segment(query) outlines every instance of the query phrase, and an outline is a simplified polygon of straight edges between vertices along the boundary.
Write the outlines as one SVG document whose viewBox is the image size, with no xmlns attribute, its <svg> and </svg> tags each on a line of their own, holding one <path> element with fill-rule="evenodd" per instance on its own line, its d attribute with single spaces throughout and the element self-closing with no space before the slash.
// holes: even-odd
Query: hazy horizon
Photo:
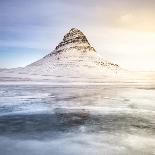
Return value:
<svg viewBox="0 0 155 155">
<path fill-rule="evenodd" d="M 154 9 L 155 5 L 155 1 L 151 0 L 148 1 L 144 0 L 137 0 L 133 1 L 125 0 L 118 0 L 117 2 L 114 0 L 106 0 L 102 1 L 100 0 L 94 1 L 96 0 L 75 1 L 49 0 L 42 1 L 40 0 L 25 1 L 21 0 L 16 0 L 14 1 L 9 0 L 0 2 L 0 22 L 0 68 L 9 68 L 22 67 L 31 63 L 41 58 L 52 51 L 63 38 L 64 35 L 73 27 L 80 29 L 87 37 L 88 40 L 98 53 L 108 60 L 118 64 L 123 68 L 131 70 L 148 71 L 155 71 L 155 46 L 154 42 L 155 38 L 155 13 Z"/>
</svg>

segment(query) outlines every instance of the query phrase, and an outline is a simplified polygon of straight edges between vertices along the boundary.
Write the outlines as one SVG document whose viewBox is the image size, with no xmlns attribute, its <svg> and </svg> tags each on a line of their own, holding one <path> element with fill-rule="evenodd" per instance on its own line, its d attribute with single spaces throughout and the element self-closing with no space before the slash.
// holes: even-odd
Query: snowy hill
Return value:
<svg viewBox="0 0 155 155">
<path fill-rule="evenodd" d="M 119 69 L 118 65 L 109 62 L 104 60 L 97 54 L 95 50 L 89 43 L 87 39 L 83 33 L 80 30 L 73 28 L 64 37 L 62 42 L 56 47 L 54 51 L 53 51 L 42 59 L 27 66 L 25 69 L 26 70 L 31 72 L 53 74 L 59 74 L 61 75 L 63 71 L 63 75 L 73 73 L 73 71 L 81 73 L 90 73 L 94 70 L 92 69 L 98 70 L 99 69 L 101 73 L 103 68 L 107 68 L 110 69 L 115 70 Z M 93 74 L 96 72 L 92 73 Z"/>
<path fill-rule="evenodd" d="M 10 77 L 15 80 L 24 80 L 28 81 L 35 80 L 43 80 L 41 81 L 53 80 L 53 82 L 57 82 L 61 81 L 64 82 L 68 81 L 75 82 L 92 81 L 97 82 L 99 79 L 99 81 L 118 80 L 127 74 L 129 74 L 128 72 L 120 68 L 118 65 L 103 59 L 90 44 L 87 39 L 85 35 L 79 30 L 75 28 L 72 28 L 64 37 L 62 42 L 59 43 L 54 50 L 43 58 L 23 68 L 21 68 L 6 70 L 1 71 L 0 79 L 1 78 L 5 79 L 5 77 L 10 79 Z"/>
</svg>

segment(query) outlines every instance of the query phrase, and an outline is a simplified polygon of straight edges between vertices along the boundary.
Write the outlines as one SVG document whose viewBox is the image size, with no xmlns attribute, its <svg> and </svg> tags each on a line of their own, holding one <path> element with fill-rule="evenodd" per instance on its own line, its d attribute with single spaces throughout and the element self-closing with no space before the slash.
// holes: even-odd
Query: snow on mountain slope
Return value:
<svg viewBox="0 0 155 155">
<path fill-rule="evenodd" d="M 92 75 L 96 76 L 96 72 L 97 73 L 101 74 L 104 70 L 104 73 L 108 71 L 115 73 L 115 71 L 119 70 L 119 69 L 118 65 L 112 63 L 107 61 L 103 60 L 103 58 L 98 55 L 95 50 L 89 43 L 87 39 L 83 33 L 80 30 L 73 28 L 64 37 L 62 42 L 56 47 L 54 51 L 49 54 L 42 59 L 27 66 L 24 70 L 26 71 L 38 73 L 42 74 L 42 73 L 54 75 L 53 74 L 61 75 L 63 72 L 63 75 L 68 75 L 73 74 L 73 71 L 77 76 L 77 73 L 82 74 Z"/>
<path fill-rule="evenodd" d="M 87 79 L 89 81 L 94 81 L 101 80 L 99 81 L 110 80 L 118 80 L 121 76 L 122 78 L 125 74 L 129 74 L 125 70 L 121 69 L 118 65 L 105 60 L 100 56 L 97 53 L 93 47 L 92 48 L 86 37 L 81 31 L 75 28 L 72 28 L 64 37 L 62 42 L 60 42 L 56 48 L 51 53 L 47 55 L 43 58 L 23 68 L 12 69 L 5 71 L 3 71 L 3 75 L 1 76 L 0 77 L 12 77 L 21 79 L 30 80 L 34 79 L 35 80 L 39 79 L 46 80 L 50 79 L 51 80 L 60 81 L 58 80 L 64 81 L 67 79 L 73 81 L 82 81 Z"/>
</svg>

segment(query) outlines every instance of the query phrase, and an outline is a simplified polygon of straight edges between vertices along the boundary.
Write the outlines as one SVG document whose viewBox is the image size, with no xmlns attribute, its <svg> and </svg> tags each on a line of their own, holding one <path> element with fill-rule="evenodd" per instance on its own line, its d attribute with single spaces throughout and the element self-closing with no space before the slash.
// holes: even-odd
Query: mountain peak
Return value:
<svg viewBox="0 0 155 155">
<path fill-rule="evenodd" d="M 69 32 L 70 33 L 77 33 L 81 32 L 82 33 L 79 29 L 75 28 L 71 28 Z"/>
<path fill-rule="evenodd" d="M 86 37 L 80 30 L 76 28 L 71 28 L 73 29 L 70 29 L 68 33 L 64 36 L 63 41 L 58 44 L 59 45 L 55 47 L 54 53 L 62 52 L 60 51 L 76 48 L 77 50 L 77 48 L 82 50 L 84 51 L 85 49 L 89 49 L 94 51 L 96 50 L 92 47 L 91 46 Z"/>
<path fill-rule="evenodd" d="M 80 30 L 76 28 L 73 28 L 64 36 L 63 41 L 71 41 L 79 43 L 83 42 L 84 43 L 88 43 L 90 45 L 88 42 L 87 38 L 86 37 Z"/>
</svg>

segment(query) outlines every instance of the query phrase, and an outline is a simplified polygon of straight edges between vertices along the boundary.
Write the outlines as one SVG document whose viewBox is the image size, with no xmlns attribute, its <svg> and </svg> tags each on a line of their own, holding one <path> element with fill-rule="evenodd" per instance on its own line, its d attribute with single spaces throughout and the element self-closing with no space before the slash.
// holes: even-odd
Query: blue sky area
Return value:
<svg viewBox="0 0 155 155">
<path fill-rule="evenodd" d="M 64 35 L 73 27 L 81 29 L 87 37 L 90 42 L 101 55 L 105 58 L 119 64 L 120 66 L 134 70 L 155 70 L 155 46 L 154 42 L 155 38 L 155 9 L 155 1 L 153 0 L 146 1 L 146 0 L 103 0 L 54 0 L 0 0 L 0 68 L 9 68 L 25 66 L 34 61 L 41 58 L 53 50 L 57 44 L 61 41 Z"/>
</svg>

